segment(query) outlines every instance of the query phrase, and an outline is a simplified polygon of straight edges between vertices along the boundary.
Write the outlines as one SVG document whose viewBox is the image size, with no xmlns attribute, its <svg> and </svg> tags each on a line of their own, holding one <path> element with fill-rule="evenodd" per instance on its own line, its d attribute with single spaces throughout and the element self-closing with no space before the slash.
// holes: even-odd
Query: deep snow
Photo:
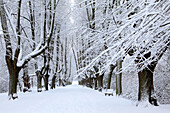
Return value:
<svg viewBox="0 0 170 113">
<path fill-rule="evenodd" d="M 162 105 L 158 107 L 155 107 L 150 105 L 146 107 L 142 106 L 136 107 L 135 103 L 129 100 L 124 99 L 120 97 L 115 96 L 104 96 L 104 93 L 101 93 L 97 91 L 84 87 L 76 85 L 69 85 L 71 86 L 55 88 L 55 90 L 45 91 L 38 93 L 34 91 L 31 93 L 28 92 L 24 94 L 25 93 L 18 93 L 19 97 L 19 99 L 15 100 L 8 100 L 7 94 L 6 93 L 2 94 L 0 94 L 0 113 L 170 113 L 170 105 Z"/>
</svg>

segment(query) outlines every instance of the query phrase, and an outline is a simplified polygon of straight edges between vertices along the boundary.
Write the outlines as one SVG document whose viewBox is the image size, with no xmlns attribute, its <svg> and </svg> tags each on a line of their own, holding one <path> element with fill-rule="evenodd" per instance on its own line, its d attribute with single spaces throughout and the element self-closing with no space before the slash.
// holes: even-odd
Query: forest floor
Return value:
<svg viewBox="0 0 170 113">
<path fill-rule="evenodd" d="M 147 106 L 136 106 L 136 103 L 126 99 L 119 97 L 115 96 L 105 96 L 104 93 L 101 93 L 97 91 L 84 87 L 76 85 L 69 85 L 71 86 L 64 87 L 60 87 L 53 90 L 47 91 L 45 91 L 38 93 L 35 91 L 25 93 L 18 93 L 19 98 L 15 100 L 8 100 L 7 93 L 0 94 L 0 113 L 170 113 L 170 105 L 161 105 L 157 107 L 149 105 Z"/>
</svg>

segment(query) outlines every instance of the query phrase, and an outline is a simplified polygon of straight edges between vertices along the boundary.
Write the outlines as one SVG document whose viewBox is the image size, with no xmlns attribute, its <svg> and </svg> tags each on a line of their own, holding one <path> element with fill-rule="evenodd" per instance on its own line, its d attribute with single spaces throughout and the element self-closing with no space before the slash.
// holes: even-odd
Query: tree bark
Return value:
<svg viewBox="0 0 170 113">
<path fill-rule="evenodd" d="M 17 93 L 17 89 L 18 77 L 20 69 L 18 68 L 16 69 L 12 68 L 8 71 L 10 71 L 9 82 L 9 91 L 8 96 L 9 94 L 9 99 L 14 99 L 18 98 Z"/>
<path fill-rule="evenodd" d="M 101 89 L 103 88 L 103 78 L 104 74 L 103 74 L 99 76 L 98 79 L 98 88 Z"/>
<path fill-rule="evenodd" d="M 155 96 L 154 98 L 154 92 L 153 77 L 153 72 L 156 66 L 157 65 L 152 65 L 150 66 L 149 66 L 143 69 L 142 71 L 138 72 L 139 84 L 138 97 L 138 101 L 147 101 L 147 100 L 152 104 L 156 106 L 158 106 L 157 100 Z"/>
<path fill-rule="evenodd" d="M 94 78 L 94 89 L 97 90 L 98 89 L 97 84 L 97 78 Z"/>
<path fill-rule="evenodd" d="M 139 85 L 138 100 L 139 101 L 144 101 L 144 100 L 149 98 L 151 96 L 151 92 L 154 90 L 153 87 L 153 76 L 152 72 L 151 72 L 146 68 L 141 71 L 139 73 L 138 71 Z"/>
<path fill-rule="evenodd" d="M 89 81 L 89 87 L 92 88 L 92 79 L 90 74 Z"/>
<path fill-rule="evenodd" d="M 108 89 L 110 89 L 111 80 L 112 76 L 112 73 L 115 67 L 112 63 L 110 66 L 110 70 L 108 75 L 107 88 Z"/>
<path fill-rule="evenodd" d="M 121 95 L 122 93 L 122 71 L 121 73 L 122 68 L 122 64 L 123 60 L 119 60 L 118 62 L 117 60 L 117 70 L 118 74 L 116 76 L 116 95 Z"/>
<path fill-rule="evenodd" d="M 23 77 L 24 87 L 23 92 L 29 91 L 27 90 L 30 89 L 30 77 L 28 75 L 28 65 L 26 64 L 23 69 Z"/>
<path fill-rule="evenodd" d="M 42 77 L 44 76 L 42 76 L 40 71 L 38 70 L 36 71 L 37 81 L 37 92 L 41 92 L 42 90 Z"/>
<path fill-rule="evenodd" d="M 65 37 L 65 44 L 64 57 L 64 78 L 67 82 L 67 70 L 68 72 L 67 67 L 67 37 Z"/>
<path fill-rule="evenodd" d="M 55 87 L 56 75 L 54 75 L 52 79 L 51 88 L 52 89 L 56 88 Z"/>
<path fill-rule="evenodd" d="M 98 89 L 101 93 L 103 86 L 103 80 L 104 72 L 103 74 L 99 76 L 97 80 L 98 80 Z"/>
<path fill-rule="evenodd" d="M 166 47 L 162 49 L 162 50 L 159 54 L 159 56 L 157 60 L 157 61 L 150 62 L 152 63 L 140 71 L 138 72 L 139 84 L 138 97 L 138 101 L 147 101 L 147 100 L 152 104 L 156 106 L 158 106 L 157 100 L 155 96 L 154 97 L 154 92 L 153 77 L 153 73 L 158 62 L 161 58 L 166 50 L 167 50 L 167 45 Z M 151 54 L 151 52 L 149 52 L 144 55 L 144 56 L 146 59 L 150 58 Z M 138 58 L 134 61 L 137 63 L 140 63 L 142 61 L 140 57 L 136 57 Z M 140 65 L 139 66 L 140 68 Z"/>
<path fill-rule="evenodd" d="M 44 80 L 45 90 L 48 91 L 48 83 L 49 75 L 47 73 L 44 77 Z"/>
</svg>

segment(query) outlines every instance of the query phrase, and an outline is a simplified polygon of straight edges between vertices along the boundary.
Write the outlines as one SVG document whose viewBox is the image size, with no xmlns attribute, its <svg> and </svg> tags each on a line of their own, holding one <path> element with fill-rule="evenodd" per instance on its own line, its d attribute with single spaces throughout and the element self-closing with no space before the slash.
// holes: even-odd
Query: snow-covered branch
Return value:
<svg viewBox="0 0 170 113">
<path fill-rule="evenodd" d="M 18 67 L 23 67 L 27 62 L 30 61 L 32 58 L 35 58 L 37 56 L 40 55 L 42 52 L 45 51 L 45 49 L 47 48 L 47 43 L 44 46 L 40 48 L 40 46 L 37 46 L 37 48 L 35 50 L 21 59 L 18 59 L 17 65 Z M 40 43 L 39 45 L 41 45 Z M 21 54 L 21 53 L 20 53 Z M 20 56 L 21 56 L 21 55 Z"/>
</svg>

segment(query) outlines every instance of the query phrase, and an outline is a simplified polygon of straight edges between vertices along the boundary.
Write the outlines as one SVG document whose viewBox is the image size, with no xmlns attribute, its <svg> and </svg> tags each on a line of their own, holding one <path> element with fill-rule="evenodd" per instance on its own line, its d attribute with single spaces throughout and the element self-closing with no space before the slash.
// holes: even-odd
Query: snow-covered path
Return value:
<svg viewBox="0 0 170 113">
<path fill-rule="evenodd" d="M 153 107 L 155 106 L 141 107 L 136 107 L 134 102 L 119 97 L 113 96 L 104 96 L 104 94 L 85 87 L 80 86 L 76 85 L 71 85 L 71 86 L 56 88 L 55 90 L 45 91 L 44 91 L 40 93 L 35 92 L 23 94 L 24 93 L 19 93 L 19 99 L 13 101 L 9 101 L 7 98 L 6 94 L 0 94 L 0 113 L 170 113 L 170 105 L 165 106 Z"/>
</svg>

